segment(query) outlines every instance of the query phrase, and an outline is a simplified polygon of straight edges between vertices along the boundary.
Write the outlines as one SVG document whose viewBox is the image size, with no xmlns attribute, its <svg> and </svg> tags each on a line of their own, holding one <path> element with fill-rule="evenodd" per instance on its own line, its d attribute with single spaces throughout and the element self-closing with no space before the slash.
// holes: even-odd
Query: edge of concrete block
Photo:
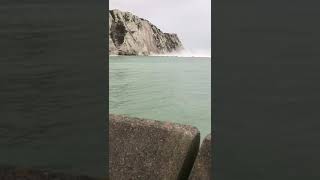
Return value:
<svg viewBox="0 0 320 180">
<path fill-rule="evenodd" d="M 212 167 L 212 162 L 213 158 L 212 151 L 212 143 L 211 138 L 215 135 L 208 134 L 204 139 L 200 147 L 200 149 L 197 156 L 190 174 L 189 180 L 212 180 L 212 171 L 211 173 Z"/>
</svg>

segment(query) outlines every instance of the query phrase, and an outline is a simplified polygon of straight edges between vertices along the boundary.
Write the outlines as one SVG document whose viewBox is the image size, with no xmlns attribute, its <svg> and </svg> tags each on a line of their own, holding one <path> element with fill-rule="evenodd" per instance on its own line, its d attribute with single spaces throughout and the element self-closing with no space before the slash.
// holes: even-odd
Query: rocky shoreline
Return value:
<svg viewBox="0 0 320 180">
<path fill-rule="evenodd" d="M 177 34 L 171 33 L 165 33 L 148 21 L 133 14 L 129 12 L 124 12 L 117 10 L 109 10 L 109 50 L 109 55 L 142 55 L 163 54 L 172 53 L 180 51 L 184 48 Z"/>
</svg>

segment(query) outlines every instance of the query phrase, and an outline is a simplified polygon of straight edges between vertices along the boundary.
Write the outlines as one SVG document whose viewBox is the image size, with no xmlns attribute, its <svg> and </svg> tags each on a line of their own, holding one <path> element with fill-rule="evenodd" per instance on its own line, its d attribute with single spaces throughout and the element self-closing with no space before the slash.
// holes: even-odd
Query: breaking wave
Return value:
<svg viewBox="0 0 320 180">
<path fill-rule="evenodd" d="M 210 50 L 191 50 L 183 49 L 185 50 L 178 51 L 178 52 L 162 54 L 150 54 L 150 56 L 167 56 L 184 57 L 211 57 L 211 53 Z"/>
</svg>

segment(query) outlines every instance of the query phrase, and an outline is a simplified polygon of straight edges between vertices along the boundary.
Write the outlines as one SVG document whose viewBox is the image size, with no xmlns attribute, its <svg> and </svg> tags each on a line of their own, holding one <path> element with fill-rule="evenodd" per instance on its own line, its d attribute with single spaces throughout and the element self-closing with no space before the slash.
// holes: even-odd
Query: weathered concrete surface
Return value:
<svg viewBox="0 0 320 180">
<path fill-rule="evenodd" d="M 212 157 L 213 159 L 212 150 L 211 152 L 212 148 L 211 143 L 212 143 L 211 138 L 211 134 L 210 134 L 206 136 L 202 143 L 197 157 L 190 175 L 189 180 L 212 180 Z"/>
<path fill-rule="evenodd" d="M 109 10 L 109 55 L 141 55 L 160 54 L 167 53 L 176 52 L 183 49 L 182 43 L 180 41 L 177 34 L 164 33 L 154 25 L 148 21 L 144 19 L 138 17 L 129 12 L 123 12 L 119 10 Z"/>
<path fill-rule="evenodd" d="M 60 173 L 54 173 L 45 171 L 26 169 L 22 168 L 18 168 L 10 166 L 0 166 L 0 180 L 102 180 L 102 179 L 87 177 L 89 176 L 79 176 L 71 175 Z"/>
<path fill-rule="evenodd" d="M 165 122 L 162 122 L 115 115 L 109 115 L 109 176 L 110 180 L 172 180 L 187 179 L 191 170 L 199 148 L 200 135 L 198 130 L 194 127 Z"/>
</svg>

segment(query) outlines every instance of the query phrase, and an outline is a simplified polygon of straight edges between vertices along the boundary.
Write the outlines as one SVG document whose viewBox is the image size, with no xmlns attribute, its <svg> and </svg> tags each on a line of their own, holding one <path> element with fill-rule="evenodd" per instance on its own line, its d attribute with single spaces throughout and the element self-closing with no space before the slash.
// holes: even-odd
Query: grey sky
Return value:
<svg viewBox="0 0 320 180">
<path fill-rule="evenodd" d="M 177 33 L 182 42 L 187 50 L 191 51 L 197 54 L 201 53 L 202 54 L 210 55 L 211 45 L 211 0 L 109 0 L 110 9 L 118 9 L 124 11 L 129 11 L 138 16 L 147 19 L 163 31 L 170 33 Z"/>
</svg>

